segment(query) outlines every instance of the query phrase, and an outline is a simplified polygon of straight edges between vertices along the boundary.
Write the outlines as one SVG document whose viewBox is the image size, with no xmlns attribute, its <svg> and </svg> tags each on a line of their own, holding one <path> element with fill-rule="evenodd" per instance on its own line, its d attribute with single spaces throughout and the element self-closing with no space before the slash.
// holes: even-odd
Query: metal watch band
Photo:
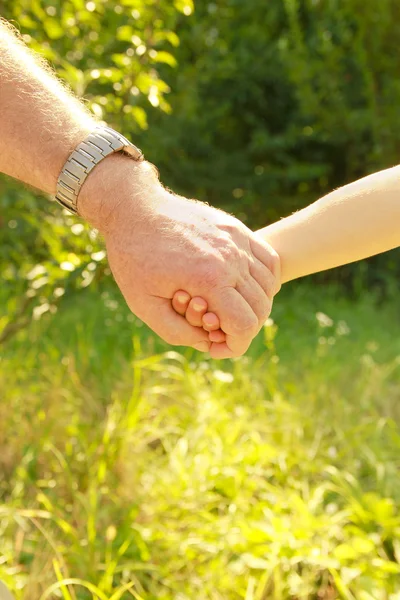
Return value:
<svg viewBox="0 0 400 600">
<path fill-rule="evenodd" d="M 56 200 L 63 206 L 73 213 L 78 215 L 77 202 L 79 193 L 82 186 L 88 175 L 94 168 L 101 161 L 112 153 L 122 151 L 130 156 L 137 161 L 142 161 L 144 158 L 141 150 L 134 145 L 122 135 L 109 127 L 97 127 L 91 134 L 75 148 L 69 157 L 60 173 L 57 183 Z"/>
</svg>

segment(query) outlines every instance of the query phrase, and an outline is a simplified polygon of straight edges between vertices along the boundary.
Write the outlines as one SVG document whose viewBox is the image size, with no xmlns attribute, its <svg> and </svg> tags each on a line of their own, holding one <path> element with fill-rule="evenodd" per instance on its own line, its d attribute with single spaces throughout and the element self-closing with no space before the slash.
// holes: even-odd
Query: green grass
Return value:
<svg viewBox="0 0 400 600">
<path fill-rule="evenodd" d="M 49 315 L 19 334 L 3 350 L 0 365 L 1 420 L 0 425 L 0 575 L 19 599 L 184 600 L 334 600 L 400 600 L 400 315 L 395 301 L 377 307 L 369 294 L 356 303 L 340 298 L 338 290 L 293 284 L 277 297 L 273 324 L 265 328 L 246 357 L 235 361 L 214 362 L 189 350 L 178 353 L 150 335 L 147 329 L 131 317 L 113 287 L 106 287 L 100 295 L 90 291 L 65 301 L 56 315 Z"/>
</svg>

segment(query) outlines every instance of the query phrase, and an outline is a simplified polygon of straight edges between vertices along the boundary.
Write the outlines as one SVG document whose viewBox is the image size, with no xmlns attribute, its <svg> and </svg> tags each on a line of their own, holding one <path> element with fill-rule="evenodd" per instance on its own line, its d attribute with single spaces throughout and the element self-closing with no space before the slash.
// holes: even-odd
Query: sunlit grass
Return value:
<svg viewBox="0 0 400 600">
<path fill-rule="evenodd" d="M 400 487 L 399 483 L 400 451 L 400 322 L 393 302 L 377 310 L 370 297 L 353 304 L 335 297 L 335 290 L 326 293 L 295 285 L 277 300 L 273 319 L 255 343 L 249 356 L 236 361 L 214 362 L 192 352 L 172 352 L 131 318 L 113 288 L 106 290 L 101 298 L 90 292 L 61 308 L 60 313 L 36 323 L 6 347 L 1 360 L 0 485 L 0 578 L 9 585 L 18 599 L 111 600 L 134 598 L 144 600 L 281 600 L 316 599 L 397 600 L 400 596 Z"/>
</svg>

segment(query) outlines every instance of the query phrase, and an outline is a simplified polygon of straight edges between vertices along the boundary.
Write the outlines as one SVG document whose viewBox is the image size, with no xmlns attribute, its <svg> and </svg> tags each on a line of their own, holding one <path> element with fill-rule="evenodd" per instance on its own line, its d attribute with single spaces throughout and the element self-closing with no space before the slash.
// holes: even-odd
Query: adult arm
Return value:
<svg viewBox="0 0 400 600">
<path fill-rule="evenodd" d="M 259 237 L 273 246 L 281 257 L 281 279 L 282 283 L 310 274 L 353 262 L 400 246 L 400 165 L 369 176 L 336 190 L 304 209 L 257 232 Z"/>
<path fill-rule="evenodd" d="M 172 194 L 162 186 L 148 163 L 137 163 L 121 154 L 109 156 L 93 169 L 83 186 L 78 199 L 78 212 L 104 235 L 111 270 L 131 310 L 169 343 L 192 346 L 204 351 L 210 349 L 208 337 L 201 327 L 194 327 L 172 309 L 171 300 L 176 289 L 188 289 L 192 295 L 202 295 L 219 315 L 227 335 L 227 345 L 211 346 L 211 354 L 216 357 L 238 356 L 244 352 L 270 312 L 273 295 L 279 286 L 279 259 L 273 250 L 236 219 L 217 209 Z M 57 79 L 45 63 L 27 49 L 5 21 L 0 22 L 0 171 L 50 194 L 54 194 L 59 173 L 70 153 L 96 125 L 95 119 L 85 108 Z"/>
</svg>

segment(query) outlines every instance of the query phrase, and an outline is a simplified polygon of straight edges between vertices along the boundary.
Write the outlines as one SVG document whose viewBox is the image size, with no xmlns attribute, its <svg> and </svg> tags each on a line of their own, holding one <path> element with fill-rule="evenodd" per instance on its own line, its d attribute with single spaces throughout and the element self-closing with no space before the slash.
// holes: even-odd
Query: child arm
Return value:
<svg viewBox="0 0 400 600">
<path fill-rule="evenodd" d="M 256 232 L 277 251 L 281 260 L 282 283 L 310 274 L 353 262 L 400 246 L 400 165 L 374 174 L 338 189 L 302 210 Z"/>
<path fill-rule="evenodd" d="M 258 234 L 278 252 L 281 262 L 281 283 L 359 260 L 400 246 L 400 165 L 374 174 L 338 189 L 305 208 L 284 219 L 257 231 Z M 224 341 L 224 334 L 219 328 L 219 320 L 217 315 L 207 312 L 207 304 L 204 299 L 193 299 L 187 294 L 180 306 L 177 294 L 173 301 L 173 307 L 195 325 L 204 327 L 210 334 L 210 340 L 216 342 Z M 203 302 L 201 313 L 196 315 L 196 304 L 199 300 Z"/>
</svg>

